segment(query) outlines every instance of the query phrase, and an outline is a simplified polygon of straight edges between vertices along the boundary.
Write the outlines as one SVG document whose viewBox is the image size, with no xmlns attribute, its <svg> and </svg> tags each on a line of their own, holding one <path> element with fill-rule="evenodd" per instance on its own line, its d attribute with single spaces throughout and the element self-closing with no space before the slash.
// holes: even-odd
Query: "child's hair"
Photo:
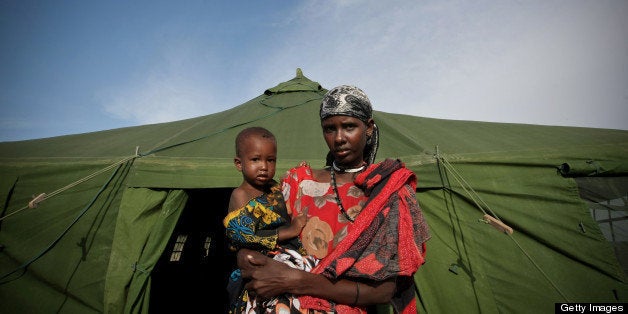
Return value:
<svg viewBox="0 0 628 314">
<path fill-rule="evenodd" d="M 236 138 L 235 142 L 236 156 L 241 158 L 241 149 L 244 144 L 245 140 L 253 137 L 257 137 L 264 138 L 270 140 L 276 145 L 276 140 L 274 134 L 268 130 L 262 127 L 249 127 L 239 132 Z"/>
</svg>

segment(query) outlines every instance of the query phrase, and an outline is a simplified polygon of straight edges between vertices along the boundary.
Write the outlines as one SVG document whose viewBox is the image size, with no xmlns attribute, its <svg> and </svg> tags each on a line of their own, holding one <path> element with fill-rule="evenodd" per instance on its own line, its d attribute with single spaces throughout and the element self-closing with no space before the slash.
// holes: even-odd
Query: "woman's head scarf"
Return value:
<svg viewBox="0 0 628 314">
<path fill-rule="evenodd" d="M 369 99 L 365 93 L 360 89 L 354 86 L 346 85 L 342 85 L 329 90 L 323 98 L 320 108 L 320 117 L 321 121 L 331 116 L 343 115 L 357 118 L 366 123 L 372 118 L 372 107 Z M 371 136 L 367 138 L 367 142 L 364 151 L 364 160 L 369 164 L 374 163 L 379 144 L 379 130 L 375 123 L 373 127 L 373 132 Z M 330 167 L 334 159 L 333 155 L 330 151 L 327 156 L 327 160 L 326 165 Z"/>
</svg>

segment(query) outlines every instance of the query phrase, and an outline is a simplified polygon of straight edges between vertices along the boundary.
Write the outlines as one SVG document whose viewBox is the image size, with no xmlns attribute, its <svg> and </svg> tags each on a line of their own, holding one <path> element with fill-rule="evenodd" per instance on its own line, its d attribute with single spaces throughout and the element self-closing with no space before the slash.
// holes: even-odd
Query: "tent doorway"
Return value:
<svg viewBox="0 0 628 314">
<path fill-rule="evenodd" d="M 152 276 L 150 308 L 150 314 L 165 313 L 181 313 L 201 310 L 213 312 L 227 312 L 228 301 L 226 290 L 227 279 L 235 264 L 235 255 L 226 248 L 222 220 L 226 213 L 229 199 L 232 188 L 216 188 L 214 189 L 196 189 L 186 190 L 189 198 L 167 246 L 155 267 Z"/>
</svg>

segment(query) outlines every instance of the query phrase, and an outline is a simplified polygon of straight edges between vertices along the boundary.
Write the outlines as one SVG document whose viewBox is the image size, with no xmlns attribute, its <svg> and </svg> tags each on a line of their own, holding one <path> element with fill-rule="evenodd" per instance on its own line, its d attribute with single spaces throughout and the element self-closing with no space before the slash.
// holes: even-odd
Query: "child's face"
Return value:
<svg viewBox="0 0 628 314">
<path fill-rule="evenodd" d="M 238 170 L 242 172 L 245 180 L 252 186 L 260 188 L 267 185 L 274 177 L 276 168 L 276 162 L 277 148 L 275 143 L 268 139 L 258 137 L 246 139 L 242 146 L 240 157 L 236 157 L 234 161 Z"/>
</svg>

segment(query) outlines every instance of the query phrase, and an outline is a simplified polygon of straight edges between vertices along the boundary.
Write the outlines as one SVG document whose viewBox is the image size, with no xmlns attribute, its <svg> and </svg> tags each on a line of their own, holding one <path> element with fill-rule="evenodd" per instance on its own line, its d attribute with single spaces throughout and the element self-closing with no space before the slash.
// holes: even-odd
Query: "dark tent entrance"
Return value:
<svg viewBox="0 0 628 314">
<path fill-rule="evenodd" d="M 225 245 L 224 230 L 222 219 L 226 211 L 232 188 L 214 188 L 210 189 L 189 189 L 185 191 L 188 196 L 188 200 L 164 251 L 158 261 L 153 271 L 152 276 L 149 313 L 181 313 L 207 309 L 217 310 L 223 305 L 226 313 L 228 303 L 226 289 L 227 279 L 235 264 L 235 256 Z"/>
</svg>

